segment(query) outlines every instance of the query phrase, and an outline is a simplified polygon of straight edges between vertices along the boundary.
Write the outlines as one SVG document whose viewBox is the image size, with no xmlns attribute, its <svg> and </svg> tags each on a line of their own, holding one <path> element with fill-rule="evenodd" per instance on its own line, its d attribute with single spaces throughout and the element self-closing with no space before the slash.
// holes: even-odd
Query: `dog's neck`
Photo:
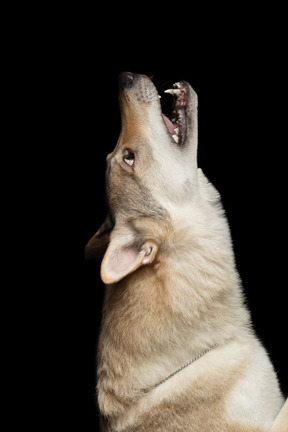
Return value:
<svg viewBox="0 0 288 432">
<path fill-rule="evenodd" d="M 228 230 L 227 225 L 218 227 L 219 245 L 215 245 L 216 234 L 209 238 L 206 227 L 209 221 L 203 221 L 188 232 L 185 227 L 178 227 L 173 237 L 178 239 L 173 248 L 167 246 L 160 249 L 154 264 L 141 268 L 118 283 L 107 286 L 103 314 L 102 330 L 99 343 L 98 364 L 98 373 L 99 391 L 105 387 L 106 393 L 99 393 L 99 403 L 106 414 L 111 415 L 115 410 L 119 413 L 125 411 L 129 404 L 134 403 L 141 395 L 143 388 L 149 388 L 195 356 L 216 344 L 222 344 L 234 337 L 240 337 L 238 323 L 242 322 L 243 335 L 249 326 L 249 315 L 243 303 L 231 245 L 222 245 L 223 241 L 229 244 L 230 238 L 222 238 L 222 229 Z M 113 403 L 109 402 L 109 398 L 113 398 Z"/>
<path fill-rule="evenodd" d="M 166 377 L 164 378 L 160 381 L 156 383 L 152 386 L 148 388 L 143 389 L 144 394 L 145 393 L 148 393 L 158 387 L 162 384 L 163 384 L 171 378 L 175 376 L 175 375 L 179 373 L 184 369 L 202 357 L 213 349 L 217 347 L 217 345 L 215 345 L 205 350 L 196 356 L 191 359 L 183 365 L 181 366 Z"/>
</svg>

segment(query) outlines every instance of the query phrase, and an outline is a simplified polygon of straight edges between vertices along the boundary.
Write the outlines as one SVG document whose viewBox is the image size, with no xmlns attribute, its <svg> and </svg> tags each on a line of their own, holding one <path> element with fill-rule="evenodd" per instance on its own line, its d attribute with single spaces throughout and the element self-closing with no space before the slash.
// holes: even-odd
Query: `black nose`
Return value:
<svg viewBox="0 0 288 432">
<path fill-rule="evenodd" d="M 122 72 L 119 76 L 119 84 L 126 87 L 131 87 L 134 81 L 135 75 L 133 73 L 129 72 Z"/>
</svg>

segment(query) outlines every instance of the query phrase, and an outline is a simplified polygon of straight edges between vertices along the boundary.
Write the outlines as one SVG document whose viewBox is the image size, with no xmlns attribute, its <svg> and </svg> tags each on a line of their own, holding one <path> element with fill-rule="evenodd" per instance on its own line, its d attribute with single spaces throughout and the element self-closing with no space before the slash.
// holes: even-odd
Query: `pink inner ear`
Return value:
<svg viewBox="0 0 288 432">
<path fill-rule="evenodd" d="M 124 274 L 132 268 L 136 264 L 139 253 L 139 247 L 133 244 L 119 250 L 115 250 L 109 261 L 107 270 L 114 275 L 119 275 Z"/>
</svg>

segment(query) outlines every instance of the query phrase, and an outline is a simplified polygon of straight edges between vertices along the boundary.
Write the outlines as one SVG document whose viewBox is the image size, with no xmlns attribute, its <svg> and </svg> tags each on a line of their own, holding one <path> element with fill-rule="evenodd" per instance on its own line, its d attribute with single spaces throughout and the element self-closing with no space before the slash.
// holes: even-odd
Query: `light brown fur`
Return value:
<svg viewBox="0 0 288 432">
<path fill-rule="evenodd" d="M 279 414 L 276 419 L 270 432 L 287 432 L 288 430 L 288 399 L 287 399 Z"/>
<path fill-rule="evenodd" d="M 98 351 L 97 390 L 103 432 L 249 432 L 265 432 L 269 430 L 283 403 L 276 376 L 268 357 L 252 330 L 249 313 L 243 300 L 240 281 L 235 265 L 228 225 L 217 192 L 197 167 L 197 96 L 190 86 L 183 84 L 178 103 L 184 105 L 187 125 L 184 143 L 178 148 L 170 136 L 162 117 L 157 91 L 149 78 L 140 75 L 124 74 L 121 78 L 120 100 L 122 119 L 122 130 L 116 148 L 107 158 L 107 191 L 109 214 L 103 225 L 86 245 L 86 254 L 89 258 L 105 252 L 101 267 L 101 276 L 106 285 L 106 289 Z M 154 386 L 200 353 L 213 347 L 210 351 L 158 386 Z M 284 412 L 272 432 L 284 432 L 283 427 L 287 419 Z M 126 160 L 127 150 L 133 161 Z"/>
</svg>

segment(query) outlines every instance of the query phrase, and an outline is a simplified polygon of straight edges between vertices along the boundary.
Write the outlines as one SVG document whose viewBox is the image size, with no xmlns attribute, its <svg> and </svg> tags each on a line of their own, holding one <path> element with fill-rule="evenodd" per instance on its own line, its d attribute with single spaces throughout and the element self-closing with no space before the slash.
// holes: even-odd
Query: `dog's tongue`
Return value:
<svg viewBox="0 0 288 432">
<path fill-rule="evenodd" d="M 174 126 L 172 122 L 170 121 L 168 117 L 167 117 L 163 114 L 162 113 L 163 118 L 168 129 L 172 136 L 175 132 L 174 131 Z"/>
</svg>

